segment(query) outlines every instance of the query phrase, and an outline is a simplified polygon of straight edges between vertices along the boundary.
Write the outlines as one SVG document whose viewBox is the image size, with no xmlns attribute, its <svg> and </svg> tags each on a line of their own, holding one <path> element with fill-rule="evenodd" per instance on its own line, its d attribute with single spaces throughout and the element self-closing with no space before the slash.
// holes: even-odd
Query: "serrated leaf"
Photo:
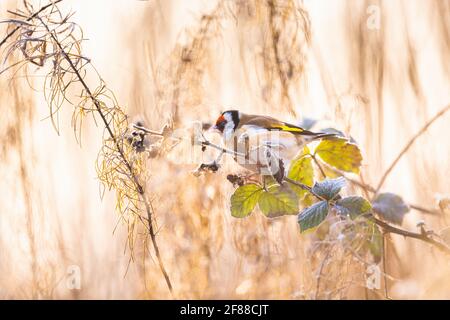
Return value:
<svg viewBox="0 0 450 320">
<path fill-rule="evenodd" d="M 345 186 L 345 178 L 341 177 L 334 179 L 326 179 L 322 181 L 318 182 L 315 183 L 312 189 L 313 193 L 317 194 L 318 195 L 327 200 L 331 200 L 335 198 L 339 193 L 341 189 Z"/>
<path fill-rule="evenodd" d="M 315 227 L 321 224 L 325 219 L 328 214 L 328 203 L 325 201 L 320 201 L 305 209 L 298 215 L 298 224 L 299 222 L 301 233 L 307 230 Z"/>
<path fill-rule="evenodd" d="M 348 216 L 352 219 L 356 218 L 362 214 L 369 212 L 372 208 L 370 202 L 362 197 L 358 196 L 350 196 L 345 198 L 344 198 L 337 201 L 335 206 L 339 214 L 346 216 Z"/>
<path fill-rule="evenodd" d="M 318 146 L 316 147 L 315 152 L 320 158 L 324 162 L 340 170 L 348 172 L 358 173 L 361 165 L 362 160 L 362 156 L 359 147 L 355 144 L 350 142 L 346 139 L 342 138 L 334 138 L 332 139 L 326 139 L 320 142 Z"/>
<path fill-rule="evenodd" d="M 267 191 L 263 191 L 260 195 L 258 203 L 260 209 L 263 214 L 268 217 L 271 218 L 287 215 L 298 214 L 298 197 L 290 188 L 281 186 L 272 186 Z"/>
<path fill-rule="evenodd" d="M 292 160 L 287 177 L 293 180 L 301 183 L 308 186 L 312 186 L 314 179 L 314 172 L 312 164 L 312 159 L 309 155 L 310 152 L 308 147 L 305 147 L 302 152 L 302 153 Z M 303 197 L 307 191 L 306 191 L 299 187 L 294 185 L 291 185 L 292 190 L 294 190 L 300 198 L 304 198 Z"/>
<path fill-rule="evenodd" d="M 261 187 L 255 184 L 247 184 L 237 188 L 234 193 L 231 197 L 231 213 L 233 217 L 239 218 L 243 218 L 251 214 L 258 201 L 263 190 Z"/>
<path fill-rule="evenodd" d="M 373 210 L 385 220 L 399 225 L 402 223 L 404 216 L 409 210 L 409 206 L 405 203 L 401 197 L 395 194 L 391 193 L 380 193 L 372 203 Z"/>
</svg>

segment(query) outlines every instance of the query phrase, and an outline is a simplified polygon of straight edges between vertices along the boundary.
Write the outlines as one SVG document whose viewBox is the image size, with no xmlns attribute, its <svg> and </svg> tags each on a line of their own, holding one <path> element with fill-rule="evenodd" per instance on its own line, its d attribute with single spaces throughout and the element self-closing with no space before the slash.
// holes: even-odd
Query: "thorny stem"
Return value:
<svg viewBox="0 0 450 320">
<path fill-rule="evenodd" d="M 442 116 L 448 111 L 450 110 L 450 104 L 442 109 L 421 128 L 409 141 L 401 151 L 385 172 L 379 182 L 375 190 L 375 194 L 377 194 L 383 185 L 386 179 L 402 157 L 410 148 L 421 135 L 426 132 L 427 129 L 438 119 Z"/>
<path fill-rule="evenodd" d="M 443 243 L 432 238 L 426 233 L 417 233 L 398 228 L 391 225 L 381 220 L 380 220 L 373 216 L 367 218 L 374 222 L 382 228 L 386 232 L 401 235 L 405 237 L 408 237 L 420 240 L 429 243 L 437 248 L 443 252 L 450 255 L 450 248 Z"/>
<path fill-rule="evenodd" d="M 158 246 L 152 218 L 152 209 L 149 203 L 148 203 L 144 189 L 134 172 L 131 164 L 126 157 L 120 144 L 113 132 L 101 108 L 99 101 L 94 96 L 76 67 L 63 48 L 59 41 L 51 31 L 47 25 L 37 14 L 36 16 L 44 26 L 70 66 L 86 92 L 94 104 L 103 122 L 121 157 L 131 176 L 139 194 L 144 202 L 146 210 L 148 223 L 148 227 L 153 247 L 159 263 L 159 266 L 164 277 L 169 290 L 173 295 L 173 288 L 168 274 L 165 268 Z"/>
<path fill-rule="evenodd" d="M 299 187 L 304 190 L 307 191 L 314 196 L 320 201 L 325 200 L 324 198 L 314 192 L 311 187 L 308 186 L 304 184 L 298 182 L 294 180 L 287 177 L 284 177 L 283 180 L 298 187 Z"/>
<path fill-rule="evenodd" d="M 429 243 L 433 245 L 445 253 L 450 254 L 450 248 L 445 244 L 430 237 L 430 235 L 426 233 L 417 233 L 398 228 L 378 219 L 371 214 L 368 219 L 372 221 L 382 228 L 385 232 L 392 233 L 424 241 Z M 290 183 L 300 187 L 305 190 L 309 192 L 319 200 L 324 200 L 322 197 L 314 192 L 311 187 L 304 185 L 293 180 L 285 177 L 284 180 Z"/>
</svg>

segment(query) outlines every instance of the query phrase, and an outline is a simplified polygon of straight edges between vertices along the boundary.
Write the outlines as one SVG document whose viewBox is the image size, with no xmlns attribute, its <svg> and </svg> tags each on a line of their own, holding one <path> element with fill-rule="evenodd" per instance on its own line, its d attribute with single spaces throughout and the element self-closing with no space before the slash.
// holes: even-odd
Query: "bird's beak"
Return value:
<svg viewBox="0 0 450 320">
<path fill-rule="evenodd" d="M 211 133 L 219 133 L 220 131 L 216 125 L 214 125 L 210 127 L 207 131 Z"/>
</svg>

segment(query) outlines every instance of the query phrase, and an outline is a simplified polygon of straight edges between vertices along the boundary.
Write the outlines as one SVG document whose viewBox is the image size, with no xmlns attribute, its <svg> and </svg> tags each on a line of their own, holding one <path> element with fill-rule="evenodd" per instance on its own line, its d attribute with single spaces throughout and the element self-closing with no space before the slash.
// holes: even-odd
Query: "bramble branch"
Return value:
<svg viewBox="0 0 450 320">
<path fill-rule="evenodd" d="M 444 243 L 433 238 L 434 232 L 430 231 L 418 233 L 413 232 L 396 227 L 373 216 L 371 213 L 370 216 L 366 216 L 364 217 L 372 221 L 382 228 L 384 232 L 396 234 L 411 238 L 420 240 L 428 243 L 432 245 L 441 251 L 450 254 L 450 247 Z M 300 188 L 307 191 L 319 200 L 325 200 L 321 196 L 315 193 L 312 188 L 306 185 L 291 179 L 287 177 L 283 177 L 283 180 Z M 202 145 L 208 147 L 212 147 L 225 153 L 233 155 L 236 157 L 245 157 L 245 155 L 241 153 L 218 146 L 212 143 L 206 139 L 202 141 Z M 363 185 L 366 187 L 372 192 L 375 190 L 372 187 Z M 417 209 L 421 209 L 423 208 L 415 207 Z"/>
<path fill-rule="evenodd" d="M 428 243 L 434 246 L 441 251 L 445 253 L 450 255 L 450 247 L 443 243 L 431 237 L 434 233 L 431 231 L 424 231 L 420 233 L 416 233 L 395 227 L 387 223 L 372 216 L 372 217 L 368 218 L 381 227 L 386 232 L 400 235 L 411 238 L 417 239 Z"/>
</svg>

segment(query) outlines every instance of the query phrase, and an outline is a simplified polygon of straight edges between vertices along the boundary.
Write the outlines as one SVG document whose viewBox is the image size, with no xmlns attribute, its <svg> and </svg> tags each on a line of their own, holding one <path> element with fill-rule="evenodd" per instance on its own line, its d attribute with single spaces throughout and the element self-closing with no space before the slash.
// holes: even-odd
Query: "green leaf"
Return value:
<svg viewBox="0 0 450 320">
<path fill-rule="evenodd" d="M 358 173 L 361 165 L 362 160 L 362 156 L 359 147 L 355 144 L 350 142 L 346 139 L 342 138 L 335 138 L 331 139 L 326 139 L 320 142 L 318 146 L 316 147 L 315 152 L 324 162 L 340 170 L 348 172 Z"/>
<path fill-rule="evenodd" d="M 328 203 L 325 201 L 320 201 L 305 209 L 298 215 L 298 224 L 299 222 L 301 233 L 307 230 L 315 227 L 321 224 L 325 219 L 328 214 Z"/>
<path fill-rule="evenodd" d="M 326 179 L 322 181 L 318 182 L 315 183 L 312 189 L 313 193 L 317 194 L 318 195 L 327 200 L 332 200 L 338 195 L 340 191 L 345 185 L 345 178 L 341 177 L 334 179 Z"/>
<path fill-rule="evenodd" d="M 362 197 L 358 196 L 351 196 L 344 198 L 337 201 L 335 207 L 340 215 L 348 216 L 352 219 L 356 218 L 362 214 L 369 212 L 372 208 L 370 202 Z"/>
<path fill-rule="evenodd" d="M 259 185 L 253 184 L 247 184 L 237 188 L 234 193 L 231 197 L 231 213 L 233 217 L 239 218 L 243 218 L 251 214 L 258 201 L 263 190 Z"/>
<path fill-rule="evenodd" d="M 270 218 L 286 215 L 298 214 L 298 197 L 290 188 L 281 186 L 273 186 L 268 189 L 268 191 L 261 192 L 258 203 L 259 207 L 263 214 Z"/>
<path fill-rule="evenodd" d="M 293 180 L 308 186 L 312 186 L 314 181 L 314 173 L 312 163 L 312 157 L 311 159 L 309 148 L 305 147 L 301 153 L 291 162 L 289 170 L 287 177 Z M 303 197 L 307 191 L 295 185 L 291 185 L 292 190 L 294 190 L 300 198 L 304 198 Z"/>
<path fill-rule="evenodd" d="M 391 193 L 380 193 L 372 203 L 373 210 L 386 221 L 401 225 L 400 224 L 402 223 L 404 216 L 409 210 L 409 206 L 405 203 L 401 197 L 395 194 Z"/>
</svg>

